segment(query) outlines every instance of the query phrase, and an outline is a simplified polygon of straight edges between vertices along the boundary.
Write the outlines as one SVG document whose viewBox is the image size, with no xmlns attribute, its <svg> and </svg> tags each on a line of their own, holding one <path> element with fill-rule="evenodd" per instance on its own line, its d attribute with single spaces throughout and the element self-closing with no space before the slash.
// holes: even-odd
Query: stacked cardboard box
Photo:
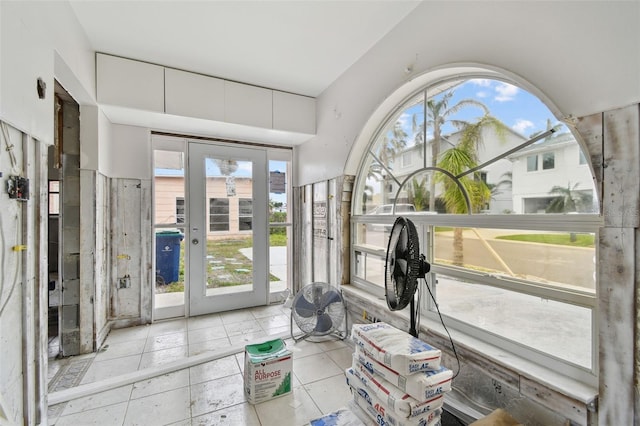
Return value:
<svg viewBox="0 0 640 426">
<path fill-rule="evenodd" d="M 356 347 L 352 366 L 346 370 L 347 383 L 351 387 L 355 403 L 374 421 L 379 425 L 406 426 L 413 425 L 430 426 L 439 424 L 445 393 L 451 390 L 452 371 L 440 364 L 441 352 L 422 341 L 385 323 L 353 324 L 352 335 Z"/>
</svg>

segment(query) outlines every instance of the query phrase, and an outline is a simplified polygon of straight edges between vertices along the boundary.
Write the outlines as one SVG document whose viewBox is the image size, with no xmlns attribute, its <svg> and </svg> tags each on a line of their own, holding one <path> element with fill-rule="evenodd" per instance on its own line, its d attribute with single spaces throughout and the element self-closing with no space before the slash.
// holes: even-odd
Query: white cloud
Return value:
<svg viewBox="0 0 640 426">
<path fill-rule="evenodd" d="M 485 91 L 480 91 L 476 93 L 476 96 L 479 98 L 487 98 L 489 95 L 490 94 Z"/>
<path fill-rule="evenodd" d="M 518 87 L 512 85 L 507 83 L 500 83 L 495 89 L 498 94 L 495 98 L 496 101 L 501 102 L 509 101 L 514 99 L 519 90 Z"/>
<path fill-rule="evenodd" d="M 470 79 L 472 80 L 468 80 L 472 83 L 482 87 L 489 87 L 491 84 L 491 80 L 489 79 Z"/>
<path fill-rule="evenodd" d="M 512 127 L 512 129 L 521 134 L 524 134 L 527 129 L 535 127 L 533 123 L 531 121 L 524 119 L 517 119 L 515 124 Z"/>
<path fill-rule="evenodd" d="M 410 133 L 406 130 L 411 129 L 412 121 L 412 116 L 409 114 L 405 112 L 396 120 L 401 124 L 401 126 L 405 132 Z"/>
</svg>

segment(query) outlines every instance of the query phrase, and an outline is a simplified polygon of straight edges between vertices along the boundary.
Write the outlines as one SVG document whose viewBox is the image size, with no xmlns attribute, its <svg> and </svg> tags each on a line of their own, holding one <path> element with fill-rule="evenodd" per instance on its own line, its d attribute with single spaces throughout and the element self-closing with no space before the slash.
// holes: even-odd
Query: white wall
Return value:
<svg viewBox="0 0 640 426">
<path fill-rule="evenodd" d="M 13 2 L 1 1 L 0 6 L 0 96 L 0 118 L 10 123 L 21 130 L 49 144 L 53 143 L 53 110 L 54 76 L 79 103 L 91 103 L 95 98 L 95 71 L 94 54 L 82 29 L 68 3 L 64 2 Z M 42 78 L 47 86 L 46 98 L 42 100 L 38 99 L 35 87 L 37 78 Z"/>
<path fill-rule="evenodd" d="M 80 153 L 81 157 L 80 162 L 81 169 L 98 171 L 107 176 L 110 166 L 111 156 L 112 124 L 100 108 L 94 105 L 80 105 L 80 138 L 81 142 Z"/>
<path fill-rule="evenodd" d="M 637 33 L 640 23 L 640 2 L 430 2 L 422 4 L 329 87 L 317 100 L 317 137 L 297 148 L 298 186 L 343 174 L 355 174 L 360 153 L 355 151 L 353 161 L 346 162 L 355 143 L 357 151 L 365 148 L 356 142 L 369 117 L 399 87 L 422 74 L 453 64 L 485 64 L 492 69 L 502 69 L 514 79 L 529 83 L 534 87 L 523 87 L 542 98 L 549 100 L 552 111 L 560 116 L 579 116 L 640 102 L 640 38 Z M 405 73 L 406 66 L 412 69 L 410 74 Z"/>
<path fill-rule="evenodd" d="M 151 166 L 151 151 L 150 132 L 148 128 L 134 126 L 113 124 L 111 127 L 111 136 L 109 145 L 105 149 L 105 153 L 109 160 L 104 162 L 107 164 L 106 175 L 113 178 L 151 179 L 152 175 Z"/>
</svg>

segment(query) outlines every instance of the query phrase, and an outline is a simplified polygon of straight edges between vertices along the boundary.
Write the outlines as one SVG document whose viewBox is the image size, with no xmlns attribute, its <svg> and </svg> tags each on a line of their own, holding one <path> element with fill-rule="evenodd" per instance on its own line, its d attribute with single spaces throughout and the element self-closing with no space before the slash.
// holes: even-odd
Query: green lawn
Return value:
<svg viewBox="0 0 640 426">
<path fill-rule="evenodd" d="M 498 239 L 527 242 L 533 242 L 537 243 L 561 245 L 580 247 L 594 247 L 594 236 L 590 234 L 573 234 L 575 241 L 572 241 L 571 236 L 572 234 L 566 233 L 568 234 L 520 234 L 501 236 L 495 237 Z"/>
<path fill-rule="evenodd" d="M 252 247 L 253 242 L 251 237 L 242 238 L 215 240 L 207 241 L 207 253 L 214 253 L 214 259 L 223 261 L 219 264 L 225 267 L 222 269 L 214 268 L 211 263 L 207 269 L 208 278 L 216 283 L 207 287 L 223 287 L 240 285 L 250 283 L 252 276 L 252 262 L 245 255 L 241 254 L 240 249 Z M 179 281 L 168 285 L 157 286 L 158 291 L 163 292 L 180 292 L 184 291 L 184 240 L 181 244 L 181 250 L 179 272 Z M 287 238 L 286 233 L 274 233 L 270 235 L 270 246 L 286 246 L 287 242 Z M 270 274 L 270 281 L 275 281 L 280 280 L 276 277 Z"/>
</svg>

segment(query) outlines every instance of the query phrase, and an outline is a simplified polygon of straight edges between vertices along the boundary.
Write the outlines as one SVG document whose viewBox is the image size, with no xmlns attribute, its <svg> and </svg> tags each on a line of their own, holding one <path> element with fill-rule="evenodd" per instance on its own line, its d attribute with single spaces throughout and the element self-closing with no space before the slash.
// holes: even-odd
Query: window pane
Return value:
<svg viewBox="0 0 640 426">
<path fill-rule="evenodd" d="M 585 156 L 581 149 L 579 149 L 579 164 L 582 165 L 587 164 L 587 161 Z"/>
<path fill-rule="evenodd" d="M 179 223 L 185 223 L 185 202 L 184 198 L 180 197 L 176 198 L 176 222 Z"/>
<path fill-rule="evenodd" d="M 229 231 L 229 199 L 225 198 L 211 198 L 209 204 L 209 214 L 210 230 L 211 232 L 218 231 Z"/>
<path fill-rule="evenodd" d="M 290 162 L 284 161 L 269 160 L 270 177 L 269 194 L 269 223 L 281 223 L 288 222 L 287 187 L 288 188 L 286 174 Z"/>
<path fill-rule="evenodd" d="M 289 237 L 290 227 L 286 226 L 280 227 L 271 227 L 269 232 L 270 260 L 270 292 L 281 291 L 287 289 L 288 265 L 288 257 L 287 248 Z"/>
<path fill-rule="evenodd" d="M 50 193 L 49 196 L 49 204 L 48 211 L 50 215 L 58 215 L 60 210 L 59 205 L 59 198 L 60 194 L 58 193 Z"/>
<path fill-rule="evenodd" d="M 242 216 L 251 216 L 252 214 L 252 199 L 245 199 L 241 198 L 240 200 L 239 198 L 239 215 Z"/>
<path fill-rule="evenodd" d="M 239 230 L 241 231 L 252 230 L 252 199 L 244 199 L 240 198 L 239 201 Z"/>
<path fill-rule="evenodd" d="M 184 223 L 184 203 L 185 187 L 184 152 L 156 150 L 154 150 L 154 192 L 155 214 L 155 224 L 173 224 Z M 180 208 L 178 204 L 178 200 L 182 200 L 182 215 L 180 218 Z"/>
<path fill-rule="evenodd" d="M 543 170 L 549 170 L 554 168 L 555 160 L 555 156 L 553 152 L 549 153 L 544 153 L 543 156 Z"/>
<path fill-rule="evenodd" d="M 270 174 L 269 185 L 269 221 L 270 225 L 269 232 L 269 261 L 270 283 L 269 288 L 272 295 L 289 289 L 289 266 L 288 262 L 292 228 L 290 222 L 288 206 L 288 198 L 290 185 L 289 176 L 291 168 L 291 161 L 280 158 L 269 158 L 269 169 Z M 272 226 L 275 224 L 283 224 L 280 226 Z"/>
<path fill-rule="evenodd" d="M 434 242 L 434 261 L 439 264 L 459 266 L 473 271 L 500 275 L 517 279 L 546 284 L 568 289 L 578 289 L 595 293 L 595 236 L 591 233 L 580 233 L 469 228 L 454 228 L 436 227 Z"/>
<path fill-rule="evenodd" d="M 541 351 L 586 368 L 591 368 L 592 350 L 593 345 L 591 336 L 592 320 L 590 309 L 479 284 L 465 282 L 438 273 L 437 278 L 437 299 L 441 313 L 473 326 Z"/>
<path fill-rule="evenodd" d="M 482 338 L 514 341 L 590 369 L 595 344 L 592 340 L 592 303 L 595 299 L 595 233 L 598 224 L 563 216 L 560 223 L 568 223 L 566 233 L 554 222 L 536 217 L 531 214 L 598 214 L 599 208 L 594 179 L 572 131 L 557 120 L 548 108 L 533 95 L 509 83 L 487 79 L 459 79 L 428 88 L 398 107 L 375 135 L 358 173 L 353 195 L 353 220 L 352 277 L 355 282 L 383 286 L 385 259 L 390 230 L 396 216 L 406 214 L 417 226 L 422 250 L 433 263 L 438 280 L 437 303 L 444 303 L 448 314 L 488 332 Z M 490 229 L 493 222 L 497 228 L 512 222 L 520 230 Z M 564 339 L 548 332 L 560 328 L 559 335 L 576 334 Z M 522 220 L 505 219 L 505 214 L 520 214 Z M 537 230 L 547 224 L 550 230 Z M 522 309 L 524 314 L 512 321 Z M 569 343 L 573 348 L 562 352 Z M 471 228 L 480 224 L 487 228 Z"/>
</svg>

